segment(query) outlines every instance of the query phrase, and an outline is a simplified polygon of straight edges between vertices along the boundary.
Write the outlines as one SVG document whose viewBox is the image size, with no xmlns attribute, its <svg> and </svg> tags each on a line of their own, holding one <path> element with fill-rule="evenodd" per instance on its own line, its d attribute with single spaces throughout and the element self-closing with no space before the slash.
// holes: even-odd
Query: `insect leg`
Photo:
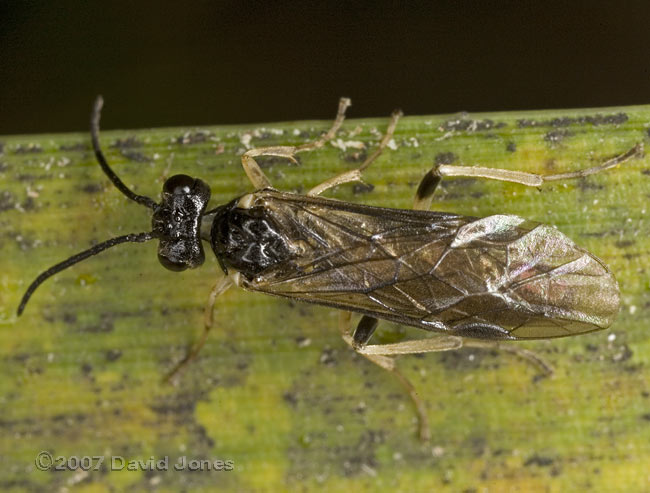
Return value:
<svg viewBox="0 0 650 493">
<path fill-rule="evenodd" d="M 408 393 L 416 409 L 419 423 L 419 436 L 422 441 L 428 441 L 430 437 L 430 431 L 426 409 L 414 386 L 399 370 L 396 366 L 394 356 L 400 354 L 406 354 L 456 349 L 462 345 L 462 338 L 450 336 L 441 336 L 420 341 L 409 341 L 395 344 L 375 345 L 365 345 L 376 325 L 377 319 L 365 316 L 361 319 L 353 335 L 351 335 L 351 312 L 341 311 L 339 319 L 339 325 L 343 340 L 356 352 L 375 364 L 393 374 Z M 365 342 L 361 343 L 363 338 L 367 338 Z M 424 344 L 417 344 L 425 341 L 429 341 Z"/>
<path fill-rule="evenodd" d="M 632 158 L 643 154 L 643 143 L 639 143 L 627 151 L 606 161 L 599 165 L 572 172 L 547 175 L 541 175 L 524 172 L 474 166 L 439 165 L 433 168 L 424 176 L 417 190 L 414 208 L 420 210 L 427 210 L 431 207 L 432 196 L 442 177 L 461 177 L 484 178 L 521 184 L 527 186 L 538 187 L 549 181 L 559 181 L 585 177 L 615 167 Z"/>
<path fill-rule="evenodd" d="M 494 349 L 508 352 L 528 362 L 540 370 L 543 375 L 549 377 L 553 375 L 554 371 L 553 367 L 546 361 L 534 352 L 517 346 L 516 343 L 503 343 L 492 341 L 485 341 L 465 339 L 463 341 L 463 346 L 484 349 Z"/>
<path fill-rule="evenodd" d="M 359 354 L 365 355 L 372 355 L 391 356 L 409 354 L 424 354 L 424 353 L 445 351 L 458 349 L 463 346 L 463 339 L 459 337 L 442 335 L 424 339 L 409 340 L 397 343 L 389 344 L 366 345 L 356 349 Z"/>
<path fill-rule="evenodd" d="M 353 340 L 356 348 L 357 347 L 365 346 L 368 342 L 372 336 L 378 324 L 378 319 L 370 316 L 364 315 L 361 319 L 353 333 Z"/>
<path fill-rule="evenodd" d="M 316 196 L 333 187 L 350 182 L 361 181 L 362 172 L 369 167 L 371 163 L 379 157 L 392 138 L 397 124 L 403 113 L 399 110 L 395 110 L 392 114 L 388 127 L 377 149 L 356 169 L 344 172 L 329 179 L 308 191 L 306 195 L 311 196 Z"/>
<path fill-rule="evenodd" d="M 194 345 L 183 359 L 165 376 L 164 381 L 168 381 L 197 356 L 200 351 L 206 342 L 214 321 L 214 307 L 217 297 L 225 292 L 233 284 L 230 277 L 225 276 L 216 283 L 210 293 L 204 311 L 204 330 L 199 341 Z"/>
<path fill-rule="evenodd" d="M 325 143 L 334 137 L 344 121 L 346 109 L 352 104 L 349 98 L 340 98 L 337 115 L 330 129 L 322 136 L 317 140 L 303 144 L 299 146 L 281 146 L 257 148 L 251 149 L 245 152 L 242 156 L 242 165 L 246 174 L 256 189 L 271 188 L 271 183 L 255 160 L 254 157 L 265 156 L 284 157 L 297 164 L 295 157 L 296 152 L 304 152 L 323 147 Z"/>
</svg>

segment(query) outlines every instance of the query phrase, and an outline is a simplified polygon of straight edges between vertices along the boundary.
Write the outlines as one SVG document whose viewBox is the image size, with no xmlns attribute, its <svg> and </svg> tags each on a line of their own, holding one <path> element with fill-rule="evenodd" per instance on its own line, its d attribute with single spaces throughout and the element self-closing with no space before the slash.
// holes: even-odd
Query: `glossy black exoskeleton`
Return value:
<svg viewBox="0 0 650 493">
<path fill-rule="evenodd" d="M 202 265 L 205 259 L 200 233 L 201 229 L 201 220 L 211 195 L 209 186 L 203 180 L 180 174 L 167 179 L 163 187 L 161 203 L 154 209 L 152 220 L 152 231 L 154 236 L 159 239 L 158 257 L 161 264 L 168 269 L 174 271 L 180 271 Z"/>
<path fill-rule="evenodd" d="M 210 241 L 213 251 L 225 274 L 228 274 L 228 267 L 231 267 L 249 279 L 273 265 L 286 261 L 292 255 L 288 240 L 263 207 L 245 209 L 238 207 L 239 199 L 236 199 L 217 209 L 213 219 L 211 220 Z"/>
</svg>

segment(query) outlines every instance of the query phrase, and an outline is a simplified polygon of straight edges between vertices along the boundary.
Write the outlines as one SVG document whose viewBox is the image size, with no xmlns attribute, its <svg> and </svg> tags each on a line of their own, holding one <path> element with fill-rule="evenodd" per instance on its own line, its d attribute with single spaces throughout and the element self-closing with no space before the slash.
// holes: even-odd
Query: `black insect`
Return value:
<svg viewBox="0 0 650 493">
<path fill-rule="evenodd" d="M 361 355 L 395 374 L 410 392 L 420 416 L 420 435 L 426 439 L 429 433 L 424 409 L 411 384 L 395 367 L 394 355 L 455 349 L 463 345 L 484 347 L 495 342 L 561 337 L 609 328 L 619 309 L 619 289 L 614 277 L 603 262 L 551 227 L 503 214 L 480 218 L 428 211 L 434 190 L 443 176 L 483 177 L 537 187 L 546 181 L 583 177 L 614 166 L 642 152 L 641 144 L 597 167 L 566 174 L 545 176 L 481 167 L 436 166 L 423 178 L 417 193 L 415 210 L 398 210 L 360 205 L 317 197 L 328 188 L 361 179 L 361 174 L 389 143 L 401 113 L 395 112 L 379 147 L 359 168 L 342 173 L 301 195 L 274 190 L 254 158 L 265 154 L 293 160 L 296 153 L 322 147 L 340 129 L 349 100 L 342 98 L 333 127 L 320 139 L 297 147 L 281 146 L 248 150 L 242 157 L 243 168 L 257 191 L 207 211 L 211 188 L 201 179 L 175 174 L 165 182 L 160 203 L 132 192 L 109 167 L 99 145 L 98 134 L 102 98 L 97 98 L 91 120 L 92 143 L 99 165 L 117 188 L 129 198 L 152 209 L 152 231 L 113 238 L 57 264 L 39 275 L 26 290 L 18 309 L 19 316 L 36 288 L 47 278 L 76 263 L 120 243 L 159 240 L 158 257 L 163 266 L 175 272 L 200 266 L 205 258 L 202 242 L 208 242 L 225 275 L 216 282 L 206 309 L 206 329 L 201 340 L 172 373 L 196 355 L 204 343 L 212 323 L 212 310 L 216 297 L 233 284 L 251 290 L 342 309 L 341 328 L 344 340 Z M 435 332 L 439 336 L 394 344 L 367 345 L 380 318 Z M 355 331 L 350 331 L 349 310 L 363 315 Z M 523 356 L 541 362 L 525 350 L 501 346 Z"/>
</svg>

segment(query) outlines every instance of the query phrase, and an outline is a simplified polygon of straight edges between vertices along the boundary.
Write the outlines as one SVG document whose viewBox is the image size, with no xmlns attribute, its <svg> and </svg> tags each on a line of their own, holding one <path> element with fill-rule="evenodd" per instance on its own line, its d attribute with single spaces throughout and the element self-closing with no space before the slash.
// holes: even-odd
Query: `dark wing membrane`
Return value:
<svg viewBox="0 0 650 493">
<path fill-rule="evenodd" d="M 618 311 L 619 295 L 617 283 L 604 264 L 554 228 L 530 222 L 513 215 L 496 215 L 480 219 L 452 214 L 379 208 L 271 191 L 255 193 L 256 204 L 262 205 L 300 254 L 281 264 L 268 269 L 255 278 L 242 283 L 248 289 L 359 312 L 413 326 L 460 336 L 494 339 L 528 339 L 566 336 L 606 328 L 612 323 Z"/>
</svg>

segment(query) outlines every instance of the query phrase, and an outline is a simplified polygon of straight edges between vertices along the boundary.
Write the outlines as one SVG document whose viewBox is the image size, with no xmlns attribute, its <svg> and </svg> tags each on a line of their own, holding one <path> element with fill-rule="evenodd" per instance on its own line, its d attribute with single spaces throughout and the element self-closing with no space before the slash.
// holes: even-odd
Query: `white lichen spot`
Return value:
<svg viewBox="0 0 650 493">
<path fill-rule="evenodd" d="M 613 334 L 609 334 L 607 338 L 608 342 L 614 342 L 616 339 L 616 334 L 612 333 Z"/>
<path fill-rule="evenodd" d="M 89 475 L 89 471 L 81 469 L 77 469 L 72 476 L 68 478 L 67 483 L 67 484 L 71 486 L 79 483 L 86 479 Z"/>
<path fill-rule="evenodd" d="M 245 133 L 240 136 L 240 142 L 246 149 L 250 149 L 251 147 L 250 143 L 251 143 L 253 136 L 251 133 Z"/>
<path fill-rule="evenodd" d="M 629 312 L 632 316 L 633 315 L 636 313 L 637 309 L 636 305 L 631 305 L 629 308 Z"/>
<path fill-rule="evenodd" d="M 436 141 L 440 141 L 445 140 L 449 138 L 453 137 L 454 133 L 453 131 L 449 131 L 442 135 L 442 136 L 435 139 Z M 440 130 L 442 130 L 441 128 Z"/>
<path fill-rule="evenodd" d="M 416 137 L 411 137 L 409 140 L 409 142 L 411 146 L 416 148 L 419 147 L 419 143 Z"/>
<path fill-rule="evenodd" d="M 444 455 L 444 448 L 440 446 L 433 446 L 431 452 L 432 452 L 432 456 L 436 457 L 440 457 Z"/>
<path fill-rule="evenodd" d="M 39 166 L 46 170 L 47 171 L 49 171 L 54 163 L 54 158 L 50 157 L 47 161 L 39 163 Z"/>
<path fill-rule="evenodd" d="M 387 147 L 392 150 L 396 150 L 398 148 L 397 144 L 394 139 L 391 138 L 387 144 Z"/>
<path fill-rule="evenodd" d="M 307 347 L 311 345 L 312 341 L 310 338 L 303 338 L 305 339 L 301 339 L 298 343 L 298 347 L 301 348 Z"/>
<path fill-rule="evenodd" d="M 364 142 L 351 140 L 345 141 L 339 138 L 330 142 L 332 146 L 342 150 L 344 153 L 348 148 L 357 149 L 365 149 L 365 145 Z"/>
<path fill-rule="evenodd" d="M 71 161 L 70 159 L 64 156 L 65 157 L 61 157 L 56 163 L 57 166 L 59 167 L 63 167 L 68 165 Z"/>
<path fill-rule="evenodd" d="M 301 132 L 300 129 L 296 128 L 292 131 L 292 134 L 295 136 L 299 136 Z"/>
<path fill-rule="evenodd" d="M 594 206 L 598 204 L 599 202 L 599 200 L 598 199 L 594 199 L 592 203 Z"/>
<path fill-rule="evenodd" d="M 348 138 L 356 137 L 358 135 L 362 132 L 362 127 L 359 125 L 358 124 L 355 128 L 348 132 L 347 137 L 348 135 Z"/>
<path fill-rule="evenodd" d="M 37 198 L 39 197 L 39 193 L 35 190 L 34 190 L 29 186 L 27 186 L 26 189 L 26 193 L 28 197 L 33 198 Z"/>
</svg>

